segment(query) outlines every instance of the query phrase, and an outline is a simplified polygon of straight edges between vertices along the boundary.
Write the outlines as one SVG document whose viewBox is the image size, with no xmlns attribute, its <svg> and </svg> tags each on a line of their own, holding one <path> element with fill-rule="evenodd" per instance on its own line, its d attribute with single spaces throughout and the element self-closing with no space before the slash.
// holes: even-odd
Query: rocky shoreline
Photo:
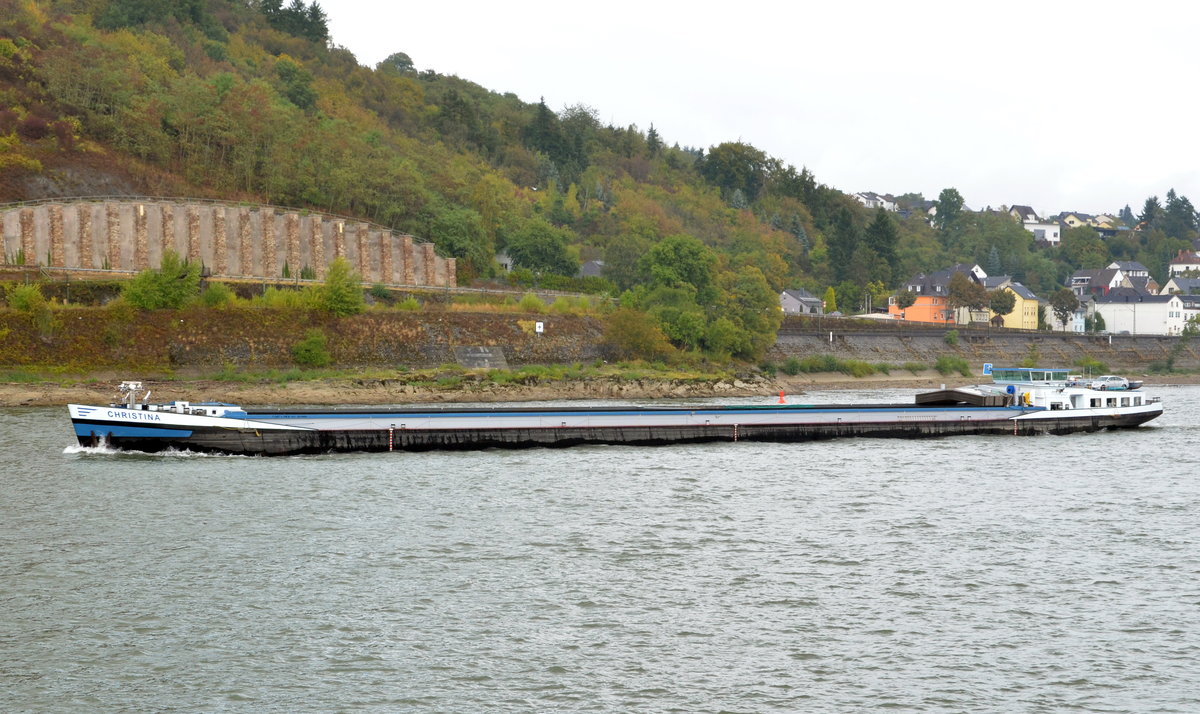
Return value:
<svg viewBox="0 0 1200 714">
<path fill-rule="evenodd" d="M 931 370 L 917 375 L 907 372 L 855 378 L 836 373 L 809 374 L 771 378 L 762 375 L 707 380 L 589 378 L 573 380 L 528 380 L 524 383 L 497 384 L 489 381 L 466 381 L 451 388 L 414 384 L 398 379 L 330 379 L 252 382 L 205 380 L 144 380 L 153 401 L 221 401 L 247 405 L 384 405 L 420 403 L 476 403 L 603 399 L 681 399 L 729 397 L 774 398 L 781 392 L 795 396 L 811 390 L 844 389 L 927 389 L 973 382 L 972 378 L 945 376 Z M 80 382 L 0 383 L 0 407 L 61 406 L 71 403 L 106 404 L 116 399 L 116 382 L 91 380 Z M 1145 377 L 1148 385 L 1200 383 L 1200 375 L 1158 375 Z"/>
</svg>

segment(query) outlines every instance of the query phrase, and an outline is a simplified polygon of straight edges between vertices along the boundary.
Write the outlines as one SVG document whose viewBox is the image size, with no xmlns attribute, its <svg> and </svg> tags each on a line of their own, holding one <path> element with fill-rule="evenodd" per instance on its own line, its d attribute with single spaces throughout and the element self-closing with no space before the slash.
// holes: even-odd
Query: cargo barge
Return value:
<svg viewBox="0 0 1200 714">
<path fill-rule="evenodd" d="M 1119 392 L 1094 389 L 1071 378 L 1067 370 L 1016 368 L 994 370 L 992 383 L 921 393 L 909 404 L 829 404 L 586 406 L 409 407 L 390 409 L 244 409 L 236 405 L 214 402 L 151 403 L 138 397 L 140 382 L 122 383 L 122 399 L 106 406 L 68 405 L 75 435 L 81 445 L 150 452 L 172 449 L 247 455 L 283 455 L 357 451 L 366 452 L 573 446 L 587 444 L 659 445 L 727 441 L 793 442 L 846 437 L 926 438 L 959 435 L 1017 435 L 1062 434 L 1138 426 L 1162 414 L 1161 401 L 1135 388 Z"/>
</svg>

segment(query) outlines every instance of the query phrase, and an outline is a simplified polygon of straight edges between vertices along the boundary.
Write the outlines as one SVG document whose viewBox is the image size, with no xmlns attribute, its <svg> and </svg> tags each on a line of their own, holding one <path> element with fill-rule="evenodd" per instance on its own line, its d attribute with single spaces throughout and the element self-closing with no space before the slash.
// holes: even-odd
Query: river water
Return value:
<svg viewBox="0 0 1200 714">
<path fill-rule="evenodd" d="M 1058 437 L 960 437 L 932 440 L 849 440 L 788 445 L 738 443 L 656 448 L 588 447 L 576 449 L 269 458 L 116 454 L 74 449 L 65 409 L 8 409 L 0 413 L 0 712 L 150 711 L 716 712 L 908 710 L 917 711 L 1200 711 L 1200 386 L 1158 388 L 1168 413 L 1136 431 Z M 815 392 L 801 401 L 890 401 L 898 392 Z"/>
</svg>

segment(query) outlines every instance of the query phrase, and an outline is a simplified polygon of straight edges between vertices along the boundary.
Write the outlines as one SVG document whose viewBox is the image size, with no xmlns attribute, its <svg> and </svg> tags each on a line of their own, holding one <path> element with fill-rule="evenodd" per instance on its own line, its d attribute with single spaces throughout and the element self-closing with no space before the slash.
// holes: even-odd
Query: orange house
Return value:
<svg viewBox="0 0 1200 714">
<path fill-rule="evenodd" d="M 954 312 L 947 304 L 947 296 L 943 295 L 918 295 L 914 304 L 906 308 L 902 309 L 897 305 L 895 296 L 889 298 L 888 312 L 891 317 L 908 321 L 944 324 L 955 324 Z"/>
<path fill-rule="evenodd" d="M 959 264 L 944 270 L 928 274 L 920 273 L 908 281 L 904 288 L 916 296 L 915 304 L 903 309 L 897 305 L 895 296 L 889 298 L 888 314 L 894 319 L 940 324 L 956 324 L 954 311 L 948 304 L 948 287 L 952 276 L 956 273 L 965 273 L 972 281 L 981 282 L 988 276 L 978 265 Z"/>
</svg>

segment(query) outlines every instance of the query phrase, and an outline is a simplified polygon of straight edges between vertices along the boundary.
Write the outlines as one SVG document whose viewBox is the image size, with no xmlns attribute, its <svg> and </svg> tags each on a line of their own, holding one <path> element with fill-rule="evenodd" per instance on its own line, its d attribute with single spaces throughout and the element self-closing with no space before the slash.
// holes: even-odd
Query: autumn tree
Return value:
<svg viewBox="0 0 1200 714">
<path fill-rule="evenodd" d="M 1069 288 L 1064 287 L 1058 290 L 1051 295 L 1050 304 L 1054 315 L 1060 326 L 1065 327 L 1067 323 L 1079 306 L 1079 302 L 1077 297 L 1073 291 Z"/>
<path fill-rule="evenodd" d="M 953 309 L 967 308 L 973 310 L 982 310 L 988 303 L 988 295 L 986 289 L 980 284 L 971 279 L 964 272 L 955 272 L 950 279 L 947 290 L 947 305 Z"/>
</svg>

